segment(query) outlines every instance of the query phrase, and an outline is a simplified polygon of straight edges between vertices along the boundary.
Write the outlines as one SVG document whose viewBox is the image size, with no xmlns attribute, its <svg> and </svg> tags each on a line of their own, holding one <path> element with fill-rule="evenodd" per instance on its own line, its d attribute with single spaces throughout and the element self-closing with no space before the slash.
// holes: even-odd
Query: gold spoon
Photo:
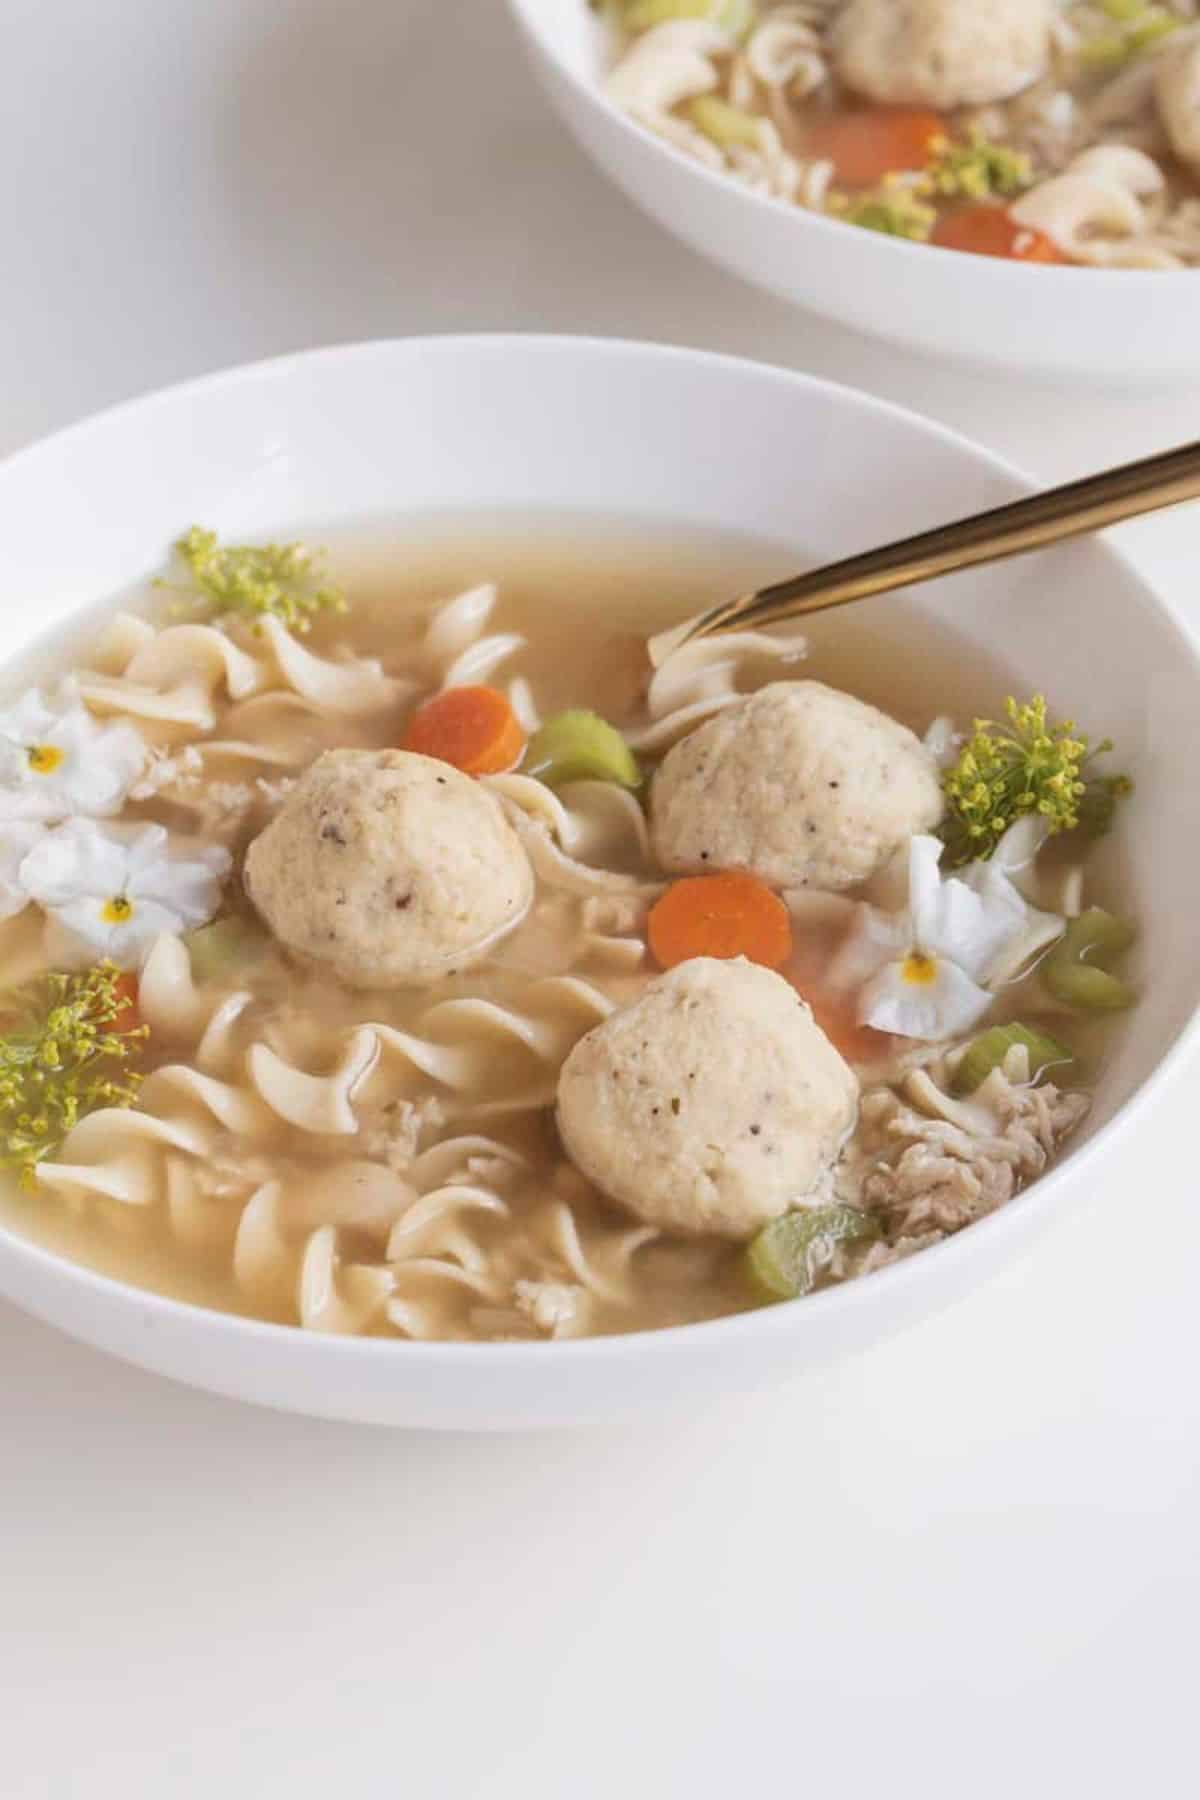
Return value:
<svg viewBox="0 0 1200 1800">
<path fill-rule="evenodd" d="M 683 645 L 733 630 L 753 629 L 847 605 L 865 598 L 1031 551 L 1200 496 L 1200 443 L 1195 443 L 1088 477 L 837 562 L 721 604 L 651 639 L 647 647 L 654 668 Z"/>
</svg>

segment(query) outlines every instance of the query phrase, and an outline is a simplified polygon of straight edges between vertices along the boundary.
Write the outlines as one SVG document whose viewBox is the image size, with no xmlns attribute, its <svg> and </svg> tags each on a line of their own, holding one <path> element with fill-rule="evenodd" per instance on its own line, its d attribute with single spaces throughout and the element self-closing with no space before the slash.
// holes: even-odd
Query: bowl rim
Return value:
<svg viewBox="0 0 1200 1800">
<path fill-rule="evenodd" d="M 160 1293 L 102 1272 L 37 1243 L 0 1218 L 0 1260 L 17 1272 L 34 1270 L 61 1287 L 125 1308 L 140 1308 L 147 1326 L 158 1323 L 216 1331 L 246 1345 L 269 1344 L 291 1359 L 324 1358 L 350 1366 L 403 1352 L 405 1367 L 452 1370 L 503 1363 L 509 1372 L 544 1369 L 546 1359 L 603 1365 L 648 1355 L 660 1362 L 686 1359 L 724 1343 L 733 1352 L 741 1342 L 784 1340 L 832 1313 L 849 1314 L 923 1284 L 932 1265 L 946 1271 L 982 1257 L 987 1271 L 989 1244 L 1003 1249 L 1004 1241 L 1098 1161 L 1177 1079 L 1200 1041 L 1200 993 L 1193 1008 L 1159 1059 L 1115 1114 L 1088 1140 L 1002 1208 L 914 1256 L 872 1274 L 791 1302 L 676 1326 L 577 1339 L 474 1343 L 327 1335 L 256 1319 Z M 955 430 L 896 404 L 825 378 L 736 355 L 640 340 L 564 334 L 487 332 L 349 341 L 239 364 L 126 399 L 29 443 L 0 460 L 0 508 L 8 475 L 112 427 L 183 403 L 202 394 L 281 380 L 321 364 L 353 364 L 413 357 L 600 357 L 618 362 L 671 361 L 703 370 L 717 366 L 746 379 L 829 397 L 864 414 L 898 421 L 1007 480 L 1020 496 L 1039 485 L 1017 466 Z M 1122 549 L 1101 537 L 1097 546 L 1136 586 L 1177 643 L 1181 658 L 1200 684 L 1200 633 L 1189 627 Z M 77 612 L 95 604 L 95 596 L 80 601 Z"/>
<path fill-rule="evenodd" d="M 619 129 L 701 183 L 772 216 L 790 220 L 785 229 L 802 233 L 811 230 L 840 239 L 849 228 L 843 221 L 762 194 L 724 172 L 717 171 L 691 157 L 612 103 L 599 86 L 584 79 L 563 57 L 559 45 L 530 10 L 529 0 L 506 0 L 511 13 L 527 42 L 550 62 L 578 100 L 594 114 L 616 121 Z M 916 254 L 925 259 L 932 252 L 947 273 L 953 263 L 958 279 L 974 280 L 960 265 L 991 271 L 979 278 L 1017 287 L 1032 277 L 1066 293 L 1084 276 L 1093 292 L 1101 282 L 1112 292 L 1129 293 L 1130 283 L 1151 275 L 1200 280 L 1200 269 L 1152 270 L 1133 268 L 1097 268 L 1076 264 L 1043 265 L 970 254 L 929 243 L 916 243 L 880 232 L 858 233 L 874 240 L 879 254 L 895 259 L 898 270 Z M 586 5 L 588 0 L 572 0 L 575 4 Z"/>
</svg>

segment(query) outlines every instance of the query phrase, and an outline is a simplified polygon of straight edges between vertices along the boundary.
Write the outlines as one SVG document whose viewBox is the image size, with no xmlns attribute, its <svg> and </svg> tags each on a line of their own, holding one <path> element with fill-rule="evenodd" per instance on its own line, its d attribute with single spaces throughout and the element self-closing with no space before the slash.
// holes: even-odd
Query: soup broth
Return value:
<svg viewBox="0 0 1200 1800">
<path fill-rule="evenodd" d="M 3 1196 L 3 1217 L 38 1242 L 125 1280 L 206 1305 L 323 1331 L 496 1342 L 630 1331 L 706 1319 L 763 1303 L 741 1240 L 667 1230 L 608 1199 L 568 1158 L 554 1121 L 559 1069 L 578 1040 L 636 1001 L 660 972 L 647 946 L 647 915 L 668 880 L 647 836 L 642 795 L 596 779 L 550 788 L 519 769 L 480 777 L 519 833 L 536 875 L 532 906 L 483 958 L 420 987 L 348 986 L 312 959 L 294 956 L 265 929 L 239 879 L 245 854 L 322 751 L 398 747 L 415 709 L 436 692 L 483 684 L 503 693 L 525 732 L 566 709 L 588 708 L 625 733 L 648 774 L 692 729 L 770 683 L 813 679 L 871 702 L 922 736 L 936 718 L 995 714 L 1010 683 L 949 633 L 921 631 L 919 658 L 911 609 L 895 600 L 815 623 L 807 644 L 788 635 L 714 647 L 647 685 L 646 634 L 794 567 L 796 553 L 742 540 L 592 519 L 505 517 L 379 525 L 323 536 L 349 608 L 315 615 L 308 635 L 208 615 L 185 623 L 152 586 L 126 596 L 56 654 L 93 719 L 130 728 L 150 749 L 120 808 L 119 829 L 158 824 L 176 844 L 225 854 L 216 924 L 163 932 L 117 959 L 139 970 L 137 1066 L 144 1080 L 133 1107 L 97 1109 Z M 1097 1076 L 1109 1014 L 1075 1015 L 1069 1035 L 1078 1060 L 1069 1092 L 1009 1058 L 985 1125 L 957 1115 L 952 1073 L 969 1031 L 932 1045 L 863 1026 L 851 992 L 828 978 L 874 888 L 841 895 L 789 894 L 795 938 L 783 975 L 803 996 L 862 1086 L 861 1125 L 844 1151 L 831 1204 L 875 1208 L 869 1239 L 821 1244 L 809 1271 L 815 1285 L 878 1268 L 991 1210 L 1040 1168 L 1087 1109 L 1079 1086 Z M 8 990 L 92 961 L 52 905 L 30 904 L 0 924 L 0 967 Z M 1073 833 L 1038 859 L 1039 900 L 1066 893 L 1065 912 L 1107 897 L 1116 860 L 1089 863 L 1085 897 Z M 1041 1019 L 1056 1007 L 1024 965 L 997 991 L 986 1023 Z M 949 1188 L 897 1174 L 897 1153 L 953 1164 Z M 10 682 L 11 700 L 47 667 L 42 652 Z M 989 1132 L 1008 1146 L 988 1157 L 977 1145 Z M 915 1074 L 946 1101 L 905 1088 Z"/>
</svg>

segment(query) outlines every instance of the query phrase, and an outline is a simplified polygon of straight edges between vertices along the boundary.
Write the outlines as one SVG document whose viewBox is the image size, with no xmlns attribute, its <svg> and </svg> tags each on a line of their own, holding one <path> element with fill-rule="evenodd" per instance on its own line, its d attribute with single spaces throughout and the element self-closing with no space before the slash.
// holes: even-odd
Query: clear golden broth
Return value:
<svg viewBox="0 0 1200 1800">
<path fill-rule="evenodd" d="M 636 718 L 645 688 L 644 636 L 729 594 L 792 571 L 795 552 L 738 538 L 590 518 L 508 516 L 392 523 L 309 537 L 329 544 L 330 560 L 353 601 L 348 617 L 321 620 L 306 647 L 327 655 L 341 646 L 400 670 L 434 606 L 485 579 L 499 583 L 501 600 L 486 630 L 519 632 L 529 641 L 502 671 L 528 680 L 543 717 L 567 706 L 588 706 L 620 723 Z M 738 1310 L 751 1303 L 734 1248 L 660 1240 L 626 1251 L 631 1223 L 565 1167 L 549 1108 L 444 1128 L 485 1132 L 527 1158 L 527 1172 L 506 1195 L 510 1216 L 472 1219 L 470 1237 L 486 1262 L 519 1277 L 565 1272 L 546 1210 L 566 1202 L 588 1255 L 619 1271 L 611 1284 L 621 1299 L 592 1301 L 588 1330 L 614 1332 L 684 1322 Z M 134 1284 L 213 1307 L 285 1320 L 296 1317 L 291 1300 L 250 1298 L 234 1278 L 229 1242 L 261 1159 L 284 1180 L 296 1242 L 322 1222 L 321 1183 L 363 1145 L 279 1127 L 265 1145 L 223 1144 L 222 1157 L 243 1169 L 228 1182 L 227 1222 L 205 1247 L 181 1242 L 168 1207 L 73 1202 L 41 1191 L 0 1196 L 3 1221 L 49 1248 Z M 936 713 L 994 712 L 1010 686 L 1002 671 L 948 631 L 932 635 L 903 601 L 893 599 L 813 622 L 805 673 L 869 699 L 922 733 Z M 332 1069 L 348 1033 L 368 1020 L 415 1033 L 432 1003 L 469 994 L 519 1009 L 528 1002 L 531 977 L 509 944 L 487 965 L 442 983 L 437 992 L 350 992 L 320 972 L 301 970 L 274 948 L 238 983 L 254 993 L 240 1028 L 245 1044 L 264 1039 L 312 1074 Z M 514 1336 L 505 1308 L 431 1280 L 417 1297 L 438 1336 Z M 403 717 L 373 717 L 365 723 L 325 718 L 306 722 L 312 748 L 396 743 Z M 375 1118 L 396 1091 L 394 1072 L 384 1063 L 355 1098 L 365 1118 Z M 578 972 L 618 1002 L 636 992 L 652 971 L 614 974 L 585 967 Z M 339 1236 L 340 1263 L 380 1262 L 380 1244 L 350 1227 Z M 58 668 L 85 657 L 95 618 L 54 652 Z M 488 1082 L 498 1096 L 513 1091 L 512 1058 L 501 1048 Z M 178 825 L 171 803 L 158 798 L 130 811 Z M 46 674 L 45 649 L 26 659 L 13 686 Z M 125 608 L 153 611 L 160 603 L 147 589 L 119 597 Z M 172 1044 L 154 1041 L 146 1066 L 185 1059 Z M 7 927 L 0 953 L 13 968 L 20 928 Z M 554 964 L 553 928 L 540 939 L 536 958 Z M 399 1090 L 415 1099 L 431 1085 L 406 1081 Z M 242 844 L 263 821 L 253 813 L 239 833 Z M 823 947 L 809 943 L 802 952 L 810 968 Z M 575 970 L 564 946 L 562 968 Z"/>
</svg>

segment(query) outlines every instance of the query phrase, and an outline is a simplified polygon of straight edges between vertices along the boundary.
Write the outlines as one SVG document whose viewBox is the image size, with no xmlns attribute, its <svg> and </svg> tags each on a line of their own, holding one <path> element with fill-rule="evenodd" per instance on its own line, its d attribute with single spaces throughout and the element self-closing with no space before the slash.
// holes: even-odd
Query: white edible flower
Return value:
<svg viewBox="0 0 1200 1800">
<path fill-rule="evenodd" d="M 74 819 L 45 834 L 24 857 L 18 873 L 19 884 L 50 916 L 98 953 L 126 966 L 136 964 L 161 932 L 176 934 L 208 922 L 219 908 L 222 883 L 232 866 L 228 851 L 216 846 L 192 847 L 176 853 L 163 826 L 104 827 L 90 820 Z"/>
<path fill-rule="evenodd" d="M 14 917 L 24 910 L 30 898 L 20 879 L 21 866 L 30 851 L 44 836 L 44 827 L 37 823 L 19 821 L 0 826 L 0 921 Z"/>
<path fill-rule="evenodd" d="M 984 862 L 975 863 L 961 876 L 943 877 L 938 869 L 943 847 L 938 838 L 917 835 L 909 846 L 908 911 L 890 915 L 865 906 L 846 949 L 839 958 L 841 979 L 863 979 L 858 1012 L 860 1023 L 896 1035 L 933 1042 L 952 1037 L 972 1028 L 992 1006 L 995 986 L 1010 978 L 1063 931 L 1063 920 L 1029 907 L 1003 868 Z"/>
<path fill-rule="evenodd" d="M 954 765 L 963 740 L 951 716 L 939 715 L 932 721 L 923 740 L 924 746 L 940 770 L 946 770 Z"/>
<path fill-rule="evenodd" d="M 1028 901 L 1033 903 L 1037 896 L 1037 859 L 1050 834 L 1046 819 L 1036 812 L 1024 815 L 1008 828 L 996 846 L 990 859 L 990 866 L 1003 872 Z"/>
<path fill-rule="evenodd" d="M 67 682 L 52 700 L 33 688 L 0 714 L 0 820 L 39 820 L 47 823 L 78 816 L 105 817 L 117 814 L 146 761 L 146 747 L 139 733 L 127 723 L 99 724 Z"/>
</svg>

